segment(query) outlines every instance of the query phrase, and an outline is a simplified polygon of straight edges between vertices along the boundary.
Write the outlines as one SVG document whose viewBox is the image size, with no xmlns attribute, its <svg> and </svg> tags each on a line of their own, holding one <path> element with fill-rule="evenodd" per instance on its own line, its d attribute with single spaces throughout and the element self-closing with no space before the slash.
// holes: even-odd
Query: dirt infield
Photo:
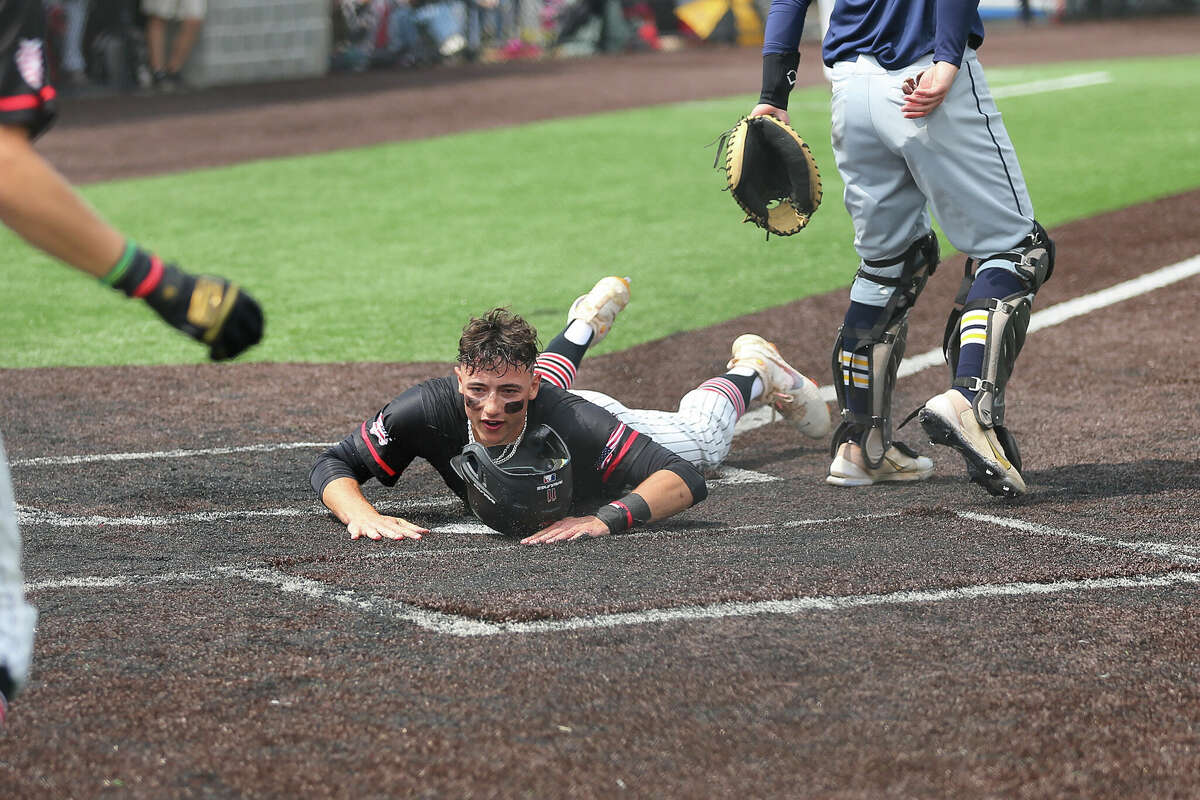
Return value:
<svg viewBox="0 0 1200 800">
<path fill-rule="evenodd" d="M 34 678 L 0 743 L 0 797 L 823 797 L 1194 797 L 1200 794 L 1200 464 L 1194 455 L 1200 434 L 1199 354 L 1185 330 L 1200 301 L 1200 276 L 1192 275 L 1056 322 L 1067 302 L 1101 304 L 1100 291 L 1200 255 L 1200 190 L 1052 230 L 1060 252 L 1055 276 L 1038 295 L 1035 324 L 1010 390 L 1010 425 L 1021 439 L 1030 494 L 1001 503 L 965 483 L 960 461 L 936 450 L 937 476 L 924 484 L 846 491 L 825 485 L 826 447 L 770 423 L 742 433 L 707 502 L 650 531 L 557 547 L 527 549 L 478 531 L 428 468 L 415 467 L 393 492 L 368 486 L 369 496 L 436 530 L 421 543 L 354 543 L 313 498 L 306 476 L 315 454 L 412 381 L 446 372 L 446 364 L 253 364 L 0 371 L 0 407 L 23 527 L 30 594 L 41 612 Z M 611 391 L 632 406 L 673 407 L 683 391 L 722 369 L 732 336 L 752 328 L 775 340 L 800 368 L 825 381 L 831 339 L 846 302 L 840 291 L 584 362 L 577 386 Z M 724 66 L 698 78 L 695 54 L 568 63 L 560 71 L 662 69 L 643 103 L 696 79 L 718 96 L 744 90 L 743 54 L 717 50 Z M 228 116 L 214 97 L 154 98 L 154 136 L 251 125 L 234 92 Z M 962 265 L 944 262 L 913 314 L 909 356 L 936 350 Z M 76 178 L 87 179 L 84 134 L 127 136 L 130 128 L 79 113 L 44 143 Z M 996 33 L 1016 55 L 1069 52 L 1079 30 L 1115 43 L 1114 26 Z M 930 366 L 900 380 L 895 407 L 909 410 L 946 386 L 945 367 Z M 549 86 L 551 65 L 513 65 L 494 76 L 465 71 L 469 84 Z M 122 161 L 127 141 L 105 161 L 133 174 L 180 166 L 187 158 Z M 362 76 L 361 97 L 325 99 L 379 111 L 385 77 Z M 1169 43 L 1200 31 L 1191 21 L 1140 23 Z M 220 150 L 190 149 L 196 163 L 221 163 L 243 139 L 232 135 Z M 452 75 L 424 73 L 441 85 L 426 109 L 461 88 Z M 322 93 L 279 103 L 312 116 Z M 248 146 L 242 157 L 277 154 Z"/>
</svg>

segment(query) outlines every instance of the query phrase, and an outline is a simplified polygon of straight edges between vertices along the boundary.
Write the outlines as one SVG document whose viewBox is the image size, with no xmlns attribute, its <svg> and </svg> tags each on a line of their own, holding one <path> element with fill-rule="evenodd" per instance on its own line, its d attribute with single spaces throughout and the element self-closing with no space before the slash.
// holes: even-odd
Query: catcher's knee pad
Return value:
<svg viewBox="0 0 1200 800">
<path fill-rule="evenodd" d="M 878 323 L 871 332 L 875 336 L 913 306 L 937 266 L 939 258 L 939 248 L 936 236 L 932 231 L 914 241 L 899 257 L 876 260 L 865 259 L 855 276 L 855 286 L 861 291 L 864 287 L 873 294 L 876 290 L 872 287 L 877 285 L 879 294 L 887 292 L 889 296 Z"/>
<path fill-rule="evenodd" d="M 892 443 L 891 400 L 898 368 L 904 354 L 908 327 L 907 315 L 938 265 L 939 249 L 936 235 L 931 232 L 916 240 L 897 258 L 881 260 L 866 260 L 855 278 L 892 289 L 891 294 L 876 323 L 870 329 L 840 329 L 833 351 L 833 379 L 842 420 L 833 437 L 831 449 L 834 453 L 843 442 L 852 441 L 860 445 L 869 466 L 877 468 Z M 847 404 L 847 392 L 849 388 L 867 389 L 867 412 L 852 413 Z M 890 277 L 886 272 L 899 273 Z"/>
<path fill-rule="evenodd" d="M 1026 337 L 1034 298 L 1038 290 L 1052 274 L 1054 263 L 1054 244 L 1042 226 L 1035 221 L 1034 230 L 1012 250 L 979 260 L 967 258 L 963 283 L 946 326 L 943 347 L 952 375 L 956 374 L 961 344 L 959 332 L 962 318 L 976 311 L 981 319 L 986 314 L 982 376 L 975 378 L 954 378 L 953 385 L 976 392 L 973 407 L 977 421 L 985 428 L 995 428 L 1011 441 L 1011 436 L 1003 428 L 1005 405 L 1005 388 Z M 982 298 L 967 302 L 966 298 L 980 264 L 997 259 L 1011 261 L 1022 286 L 1021 291 L 1001 298 Z"/>
</svg>

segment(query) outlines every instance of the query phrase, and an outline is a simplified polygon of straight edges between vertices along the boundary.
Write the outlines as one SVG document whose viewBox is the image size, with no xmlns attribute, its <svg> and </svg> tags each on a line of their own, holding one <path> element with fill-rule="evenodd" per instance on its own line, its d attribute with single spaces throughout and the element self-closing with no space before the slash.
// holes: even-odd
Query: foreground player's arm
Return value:
<svg viewBox="0 0 1200 800">
<path fill-rule="evenodd" d="M 194 276 L 161 261 L 131 244 L 89 206 L 68 182 L 35 150 L 24 127 L 0 124 L 0 215 L 0 220 L 33 246 L 131 296 L 144 299 L 166 322 L 208 346 L 213 360 L 232 358 L 262 339 L 263 315 L 257 302 L 244 291 L 224 279 Z"/>
<path fill-rule="evenodd" d="M 750 117 L 770 115 L 785 123 L 791 122 L 787 111 L 789 94 L 794 85 L 800 56 L 798 49 L 810 0 L 772 0 L 765 25 L 763 55 L 762 85 L 759 102 L 750 113 Z"/>
<path fill-rule="evenodd" d="M 684 465 L 696 473 L 685 480 L 680 473 L 670 469 L 662 469 L 652 474 L 628 495 L 601 508 L 597 515 L 565 518 L 556 522 L 539 532 L 522 540 L 522 544 L 539 544 L 571 540 L 586 536 L 595 537 L 604 536 L 614 532 L 627 530 L 635 525 L 667 518 L 690 507 L 706 496 L 706 487 L 701 491 L 699 499 L 693 494 L 695 486 L 705 487 L 702 476 L 689 465 Z"/>
</svg>

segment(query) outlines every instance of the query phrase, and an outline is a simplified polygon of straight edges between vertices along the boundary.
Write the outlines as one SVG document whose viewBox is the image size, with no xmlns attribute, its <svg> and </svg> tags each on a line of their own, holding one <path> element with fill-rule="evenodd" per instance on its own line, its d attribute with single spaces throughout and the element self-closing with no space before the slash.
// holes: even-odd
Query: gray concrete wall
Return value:
<svg viewBox="0 0 1200 800">
<path fill-rule="evenodd" d="M 329 0 L 209 0 L 205 23 L 195 48 L 184 70 L 184 81 L 198 87 L 322 75 L 328 71 L 331 41 L 331 13 Z"/>
</svg>

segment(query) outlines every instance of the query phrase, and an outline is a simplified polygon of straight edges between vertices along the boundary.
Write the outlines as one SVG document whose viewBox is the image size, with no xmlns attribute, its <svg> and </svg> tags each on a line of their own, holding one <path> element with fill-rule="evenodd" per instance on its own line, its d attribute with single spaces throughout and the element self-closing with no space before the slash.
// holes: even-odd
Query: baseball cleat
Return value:
<svg viewBox="0 0 1200 800">
<path fill-rule="evenodd" d="M 817 384 L 794 368 L 783 359 L 775 345 L 754 334 L 743 334 L 733 342 L 731 359 L 726 368 L 751 367 L 764 383 L 762 398 L 803 434 L 812 438 L 824 438 L 831 429 L 831 420 L 827 404 L 821 397 Z"/>
<path fill-rule="evenodd" d="M 611 328 L 618 313 L 626 307 L 630 299 L 630 279 L 626 277 L 609 276 L 600 280 L 588 293 L 577 298 L 569 309 L 567 317 L 568 324 L 576 320 L 583 320 L 592 328 L 594 335 L 588 346 L 595 345 L 604 339 Z"/>
<path fill-rule="evenodd" d="M 976 419 L 971 405 L 959 391 L 952 389 L 930 399 L 918 413 L 918 420 L 932 443 L 946 445 L 958 451 L 964 457 L 971 482 L 977 482 L 993 496 L 1014 497 L 1026 492 L 1026 485 L 1017 468 L 1011 462 L 993 430 L 983 428 Z"/>
<path fill-rule="evenodd" d="M 918 454 L 906 445 L 898 442 L 888 448 L 879 467 L 873 468 L 866 464 L 859 446 L 851 442 L 844 442 L 839 448 L 829 470 L 826 483 L 838 486 L 849 487 L 869 486 L 875 483 L 924 480 L 932 475 L 934 466 L 930 458 Z"/>
</svg>

